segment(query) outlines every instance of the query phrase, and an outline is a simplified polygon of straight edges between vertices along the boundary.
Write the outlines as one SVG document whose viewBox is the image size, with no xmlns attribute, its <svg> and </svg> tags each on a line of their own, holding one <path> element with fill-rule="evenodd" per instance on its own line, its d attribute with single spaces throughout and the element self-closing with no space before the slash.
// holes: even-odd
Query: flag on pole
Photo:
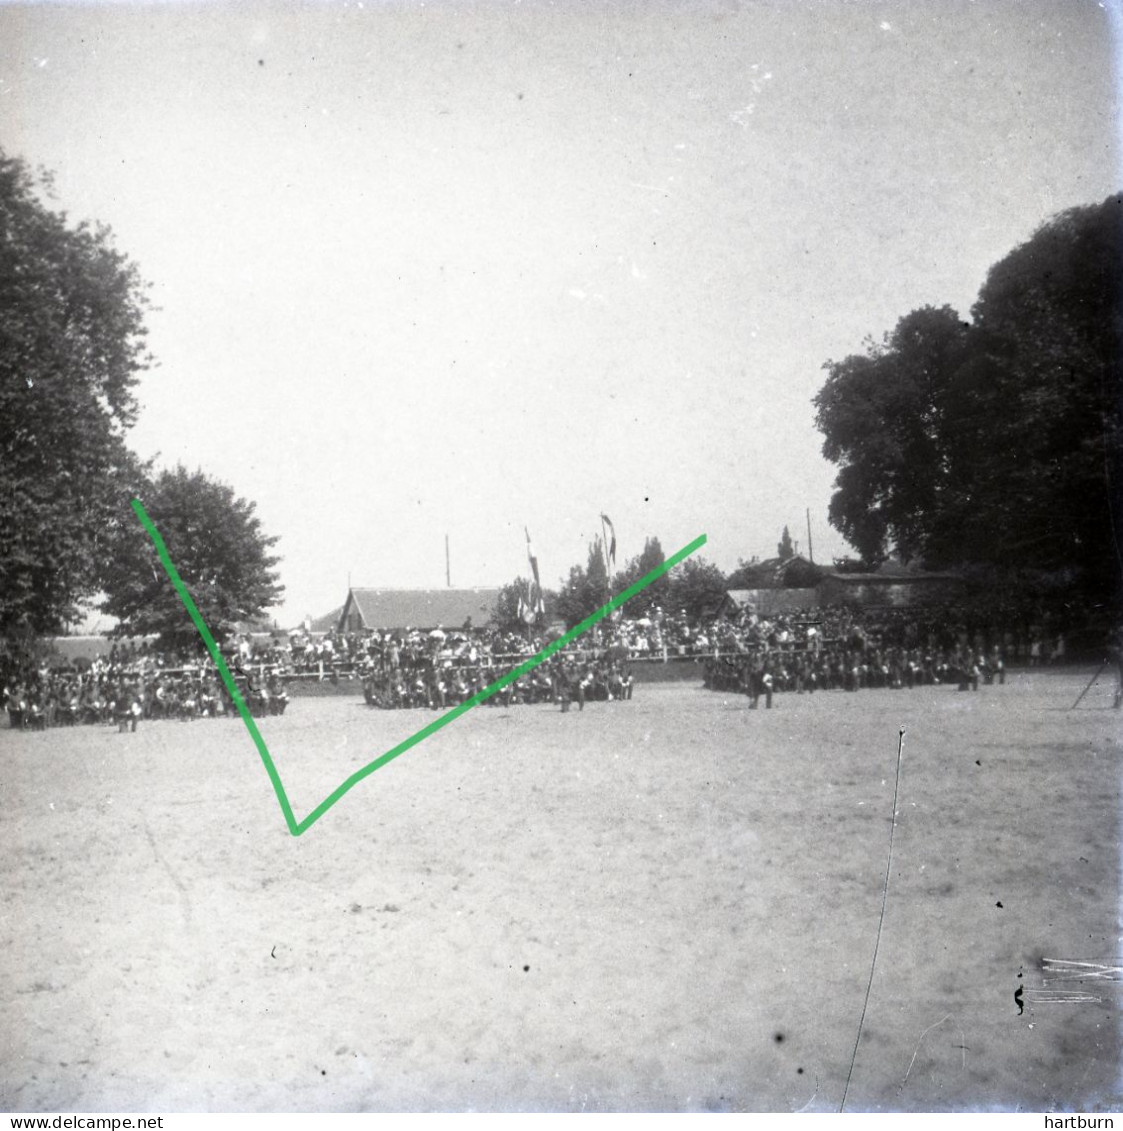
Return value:
<svg viewBox="0 0 1123 1131">
<path fill-rule="evenodd" d="M 600 515 L 602 523 L 606 526 L 610 537 L 610 541 L 607 552 L 609 558 L 611 562 L 611 568 L 615 569 L 616 561 L 616 551 L 617 545 L 614 527 L 608 516 L 603 513 Z"/>
<path fill-rule="evenodd" d="M 540 590 L 540 582 L 538 562 L 532 548 L 531 539 L 528 530 L 524 527 L 526 535 L 527 549 L 527 555 L 533 578 L 535 584 Z"/>
<path fill-rule="evenodd" d="M 528 529 L 524 527 L 527 543 L 527 555 L 533 578 L 533 584 L 530 599 L 531 608 L 540 616 L 544 614 L 544 602 L 540 580 L 538 561 L 533 551 Z"/>
</svg>

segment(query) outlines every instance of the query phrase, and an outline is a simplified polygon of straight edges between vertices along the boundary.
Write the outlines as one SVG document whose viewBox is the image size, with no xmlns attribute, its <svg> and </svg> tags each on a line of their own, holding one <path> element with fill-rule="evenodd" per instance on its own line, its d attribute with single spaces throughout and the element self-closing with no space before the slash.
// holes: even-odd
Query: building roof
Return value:
<svg viewBox="0 0 1123 1131">
<path fill-rule="evenodd" d="M 729 600 L 732 604 L 740 608 L 752 603 L 758 590 L 746 589 L 731 589 L 726 591 L 725 598 Z"/>
<path fill-rule="evenodd" d="M 799 566 L 812 569 L 818 568 L 803 554 L 794 554 L 788 557 L 776 557 L 744 564 L 738 571 L 747 579 L 755 580 L 757 584 L 756 588 L 777 587 L 784 587 L 789 569 Z M 742 590 L 747 592 L 752 590 Z"/>
<path fill-rule="evenodd" d="M 311 619 L 310 630 L 313 633 L 325 633 L 333 629 L 337 628 L 344 608 L 340 606 L 328 613 L 316 618 Z"/>
<path fill-rule="evenodd" d="M 891 560 L 887 560 L 874 571 L 858 573 L 844 572 L 832 572 L 826 575 L 832 580 L 853 584 L 895 584 L 911 582 L 945 581 L 960 580 L 959 575 L 947 572 L 933 572 L 913 569 Z"/>
<path fill-rule="evenodd" d="M 492 620 L 500 593 L 499 588 L 445 589 L 432 590 L 351 588 L 338 620 L 341 631 L 367 630 L 420 629 L 459 629 L 470 619 L 474 627 L 482 627 Z"/>
<path fill-rule="evenodd" d="M 726 612 L 741 612 L 749 610 L 772 616 L 778 612 L 789 609 L 793 610 L 814 607 L 817 603 L 818 590 L 814 587 L 763 587 L 756 589 L 735 589 L 727 590 L 721 601 L 714 609 L 712 615 L 720 615 Z"/>
</svg>

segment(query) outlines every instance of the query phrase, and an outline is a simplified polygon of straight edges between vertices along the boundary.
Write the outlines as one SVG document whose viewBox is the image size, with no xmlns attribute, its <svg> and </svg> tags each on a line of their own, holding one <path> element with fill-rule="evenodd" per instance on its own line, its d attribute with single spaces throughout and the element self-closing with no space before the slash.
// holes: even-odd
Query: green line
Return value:
<svg viewBox="0 0 1123 1131">
<path fill-rule="evenodd" d="M 555 641 L 484 689 L 351 775 L 301 821 L 297 821 L 278 772 L 262 736 L 207 626 L 173 564 L 162 538 L 138 499 L 133 499 L 132 506 L 138 518 L 151 538 L 166 572 L 204 642 L 254 742 L 276 794 L 288 827 L 293 836 L 299 836 L 363 779 L 453 721 L 472 708 L 479 705 L 552 656 L 662 576 L 707 542 L 706 534 L 701 535 Z"/>
<path fill-rule="evenodd" d="M 175 589 L 201 636 L 257 748 L 274 788 L 288 827 L 295 837 L 303 831 L 298 825 L 274 762 L 250 712 L 207 626 L 171 560 L 163 540 L 138 499 L 132 499 L 132 507 L 151 538 L 162 563 Z"/>
</svg>

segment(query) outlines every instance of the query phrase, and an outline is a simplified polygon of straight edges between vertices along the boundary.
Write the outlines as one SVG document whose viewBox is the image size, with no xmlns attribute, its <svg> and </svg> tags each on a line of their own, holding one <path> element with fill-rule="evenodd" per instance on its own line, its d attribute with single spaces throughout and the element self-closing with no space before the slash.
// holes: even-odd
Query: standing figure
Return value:
<svg viewBox="0 0 1123 1131">
<path fill-rule="evenodd" d="M 758 655 L 755 655 L 747 661 L 743 677 L 743 689 L 750 701 L 749 705 L 750 709 L 757 709 L 761 686 L 761 679 L 763 672 L 763 667 Z"/>
<path fill-rule="evenodd" d="M 556 695 L 562 714 L 569 711 L 573 695 L 572 674 L 568 662 L 563 662 L 556 672 Z"/>
</svg>

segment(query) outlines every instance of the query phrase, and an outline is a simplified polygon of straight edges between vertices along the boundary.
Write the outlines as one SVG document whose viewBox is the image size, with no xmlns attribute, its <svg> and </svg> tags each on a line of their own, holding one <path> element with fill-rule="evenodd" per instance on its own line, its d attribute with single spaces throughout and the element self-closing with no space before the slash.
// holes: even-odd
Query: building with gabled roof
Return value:
<svg viewBox="0 0 1123 1131">
<path fill-rule="evenodd" d="M 343 607 L 337 607 L 330 612 L 315 618 L 307 618 L 302 627 L 313 634 L 323 634 L 338 628 L 341 615 L 343 611 Z"/>
<path fill-rule="evenodd" d="M 731 578 L 735 577 L 741 581 L 739 588 L 754 590 L 769 588 L 782 589 L 813 588 L 823 574 L 824 570 L 799 553 L 784 557 L 776 557 L 760 561 L 742 562 Z"/>
<path fill-rule="evenodd" d="M 827 574 L 818 586 L 821 605 L 832 605 L 908 607 L 927 604 L 943 603 L 962 598 L 965 583 L 958 574 L 947 572 L 934 572 L 911 568 L 891 558 L 874 570 L 867 572 L 835 572 Z"/>
<path fill-rule="evenodd" d="M 431 630 L 439 627 L 449 630 L 458 630 L 466 627 L 481 628 L 493 620 L 501 591 L 497 588 L 437 589 L 433 590 L 357 588 L 352 587 L 349 591 L 337 623 L 339 632 L 383 631 L 405 629 Z"/>
<path fill-rule="evenodd" d="M 712 612 L 712 618 L 735 619 L 744 613 L 755 613 L 759 616 L 768 617 L 815 608 L 818 603 L 818 591 L 814 588 L 761 588 L 757 589 L 737 589 L 727 590 L 721 602 Z"/>
</svg>

